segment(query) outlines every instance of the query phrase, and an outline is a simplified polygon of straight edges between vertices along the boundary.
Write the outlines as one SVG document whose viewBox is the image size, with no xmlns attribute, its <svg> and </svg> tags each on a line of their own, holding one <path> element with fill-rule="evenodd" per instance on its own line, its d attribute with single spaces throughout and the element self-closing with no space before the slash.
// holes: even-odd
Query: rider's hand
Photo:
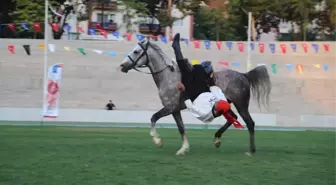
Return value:
<svg viewBox="0 0 336 185">
<path fill-rule="evenodd" d="M 184 85 L 180 82 L 178 82 L 177 87 L 179 90 L 183 92 L 184 90 L 185 92 L 185 88 Z"/>
</svg>

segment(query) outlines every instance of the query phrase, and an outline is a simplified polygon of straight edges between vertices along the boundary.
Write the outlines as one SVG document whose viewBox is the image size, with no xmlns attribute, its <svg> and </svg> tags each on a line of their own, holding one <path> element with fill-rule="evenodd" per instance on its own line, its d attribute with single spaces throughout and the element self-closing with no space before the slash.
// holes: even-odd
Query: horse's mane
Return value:
<svg viewBox="0 0 336 185">
<path fill-rule="evenodd" d="M 166 63 L 169 62 L 173 62 L 174 66 L 175 65 L 175 61 L 168 57 L 158 45 L 152 42 L 151 43 L 148 39 L 149 45 L 150 47 L 158 53 L 163 60 L 165 64 Z"/>
</svg>

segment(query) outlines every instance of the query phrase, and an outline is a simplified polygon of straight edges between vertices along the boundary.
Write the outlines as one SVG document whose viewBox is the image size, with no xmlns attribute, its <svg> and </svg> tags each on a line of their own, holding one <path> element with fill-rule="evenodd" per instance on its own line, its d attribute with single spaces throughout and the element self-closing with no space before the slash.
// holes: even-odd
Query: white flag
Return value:
<svg viewBox="0 0 336 185">
<path fill-rule="evenodd" d="M 55 45 L 53 44 L 48 44 L 49 51 L 51 52 L 55 52 Z"/>
<path fill-rule="evenodd" d="M 104 52 L 101 50 L 92 50 L 95 52 L 99 54 L 102 54 Z"/>
<path fill-rule="evenodd" d="M 47 81 L 47 86 L 44 99 L 44 105 L 43 116 L 46 117 L 50 118 L 54 118 L 58 117 L 59 110 L 59 106 L 60 88 L 62 76 L 62 70 L 63 64 L 54 64 L 49 68 L 48 72 Z"/>
</svg>

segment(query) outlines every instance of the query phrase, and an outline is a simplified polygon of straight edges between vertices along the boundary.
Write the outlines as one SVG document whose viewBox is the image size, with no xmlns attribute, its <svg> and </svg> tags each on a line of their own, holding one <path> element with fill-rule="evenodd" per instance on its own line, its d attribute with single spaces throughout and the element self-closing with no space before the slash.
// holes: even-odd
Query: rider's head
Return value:
<svg viewBox="0 0 336 185">
<path fill-rule="evenodd" d="M 203 61 L 201 64 L 201 65 L 205 71 L 208 75 L 212 75 L 213 71 L 213 67 L 210 61 Z"/>
</svg>

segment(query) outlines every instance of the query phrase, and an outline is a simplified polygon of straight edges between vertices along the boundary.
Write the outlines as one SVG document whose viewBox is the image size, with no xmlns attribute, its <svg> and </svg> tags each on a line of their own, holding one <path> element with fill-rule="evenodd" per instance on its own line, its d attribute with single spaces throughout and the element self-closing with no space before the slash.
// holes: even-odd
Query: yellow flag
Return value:
<svg viewBox="0 0 336 185">
<path fill-rule="evenodd" d="M 70 47 L 65 46 L 64 49 L 69 52 L 70 51 Z"/>
<path fill-rule="evenodd" d="M 41 50 L 44 50 L 44 44 L 40 44 L 38 45 Z"/>
<path fill-rule="evenodd" d="M 195 65 L 195 64 L 199 64 L 199 61 L 197 60 L 192 60 L 192 64 Z"/>
<path fill-rule="evenodd" d="M 250 63 L 248 63 L 248 68 L 249 70 L 252 66 L 252 64 Z"/>
<path fill-rule="evenodd" d="M 315 64 L 315 67 L 319 69 L 321 68 L 321 65 L 319 64 Z"/>
</svg>

